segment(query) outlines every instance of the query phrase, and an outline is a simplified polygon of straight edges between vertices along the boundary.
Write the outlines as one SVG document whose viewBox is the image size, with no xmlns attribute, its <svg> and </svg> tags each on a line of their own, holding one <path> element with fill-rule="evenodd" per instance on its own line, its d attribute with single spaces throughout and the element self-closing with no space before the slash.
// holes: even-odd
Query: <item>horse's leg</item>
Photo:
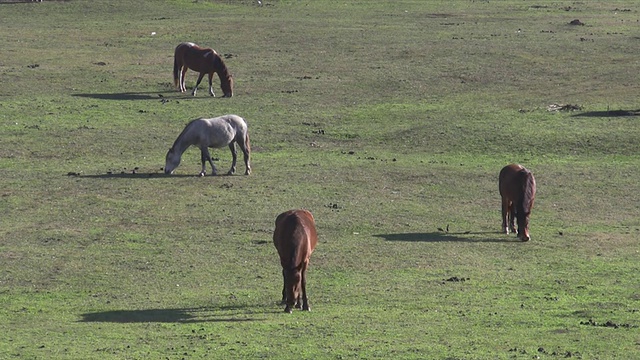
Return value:
<svg viewBox="0 0 640 360">
<path fill-rule="evenodd" d="M 510 233 L 509 232 L 509 223 L 511 216 L 510 211 L 511 213 L 511 202 L 506 196 L 502 196 L 502 232 L 506 234 Z"/>
<path fill-rule="evenodd" d="M 516 233 L 517 231 L 515 225 L 516 213 L 516 209 L 514 201 L 513 203 L 512 201 L 510 205 L 509 218 L 509 224 L 511 231 L 511 232 Z"/>
<path fill-rule="evenodd" d="M 502 196 L 502 229 L 503 233 L 508 234 L 509 234 L 509 229 L 508 225 L 509 217 L 510 206 L 509 201 L 505 196 Z"/>
<path fill-rule="evenodd" d="M 233 141 L 229 144 L 229 148 L 231 152 L 232 156 L 232 163 L 231 168 L 228 173 L 228 175 L 233 175 L 236 171 L 237 156 L 237 152 L 236 148 L 235 141 Z"/>
<path fill-rule="evenodd" d="M 295 299 L 289 297 L 287 293 L 288 293 L 287 288 L 287 281 L 285 275 L 285 270 L 283 269 L 284 286 L 283 287 L 283 301 L 285 305 L 285 307 L 284 312 L 291 313 L 292 313 L 292 308 L 295 307 Z"/>
<path fill-rule="evenodd" d="M 301 272 L 301 290 L 302 302 L 303 302 L 302 306 L 302 310 L 310 311 L 310 307 L 308 301 L 306 290 L 306 275 L 308 263 L 308 261 L 304 263 L 303 268 Z"/>
<path fill-rule="evenodd" d="M 215 94 L 213 90 L 212 83 L 213 72 L 208 74 L 209 86 L 209 92 L 211 96 L 215 97 Z"/>
<path fill-rule="evenodd" d="M 245 166 L 246 170 L 245 171 L 245 175 L 250 175 L 251 171 L 250 162 L 250 153 L 246 143 L 243 138 L 242 140 L 238 141 L 240 147 L 243 153 Z"/>
<path fill-rule="evenodd" d="M 201 176 L 205 176 L 206 172 L 206 168 L 205 166 L 207 159 L 206 151 L 207 152 L 209 151 L 205 148 L 203 149 L 201 149 L 201 167 L 202 165 L 201 171 L 199 175 Z"/>
<path fill-rule="evenodd" d="M 212 175 L 217 175 L 217 170 L 212 160 L 209 152 L 207 147 L 203 147 L 202 149 L 201 147 L 201 157 L 202 169 L 200 173 L 200 176 L 205 176 L 206 172 L 206 162 L 208 161 L 212 168 Z"/>
<path fill-rule="evenodd" d="M 201 82 L 205 74 L 206 73 L 200 73 L 199 77 L 198 78 L 195 86 L 192 92 L 192 95 L 195 96 L 197 91 L 197 88 Z"/>
<path fill-rule="evenodd" d="M 282 296 L 281 305 L 285 305 L 287 303 L 286 290 L 286 284 L 285 273 L 284 268 L 282 273 L 283 277 L 283 285 Z"/>
<path fill-rule="evenodd" d="M 188 70 L 188 67 L 184 66 L 182 66 L 180 73 L 180 90 L 182 93 L 186 92 L 186 88 L 185 81 L 186 74 Z"/>
<path fill-rule="evenodd" d="M 298 295 L 295 300 L 295 305 L 293 306 L 297 309 L 302 309 L 302 296 L 301 291 L 299 291 L 298 294 Z M 298 289 L 300 290 L 301 287 L 300 284 L 297 285 Z"/>
</svg>

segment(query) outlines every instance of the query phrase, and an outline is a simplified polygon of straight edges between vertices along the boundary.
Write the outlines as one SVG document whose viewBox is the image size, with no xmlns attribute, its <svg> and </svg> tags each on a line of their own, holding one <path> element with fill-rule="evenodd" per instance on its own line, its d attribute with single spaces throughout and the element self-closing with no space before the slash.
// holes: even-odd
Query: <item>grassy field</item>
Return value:
<svg viewBox="0 0 640 360">
<path fill-rule="evenodd" d="M 262 1 L 145 0 L 132 2 L 68 0 L 31 3 L 0 1 L 0 304 L 0 359 L 9 359 L 503 359 L 640 359 L 640 123 L 638 59 L 640 5 L 628 2 L 592 1 Z M 252 175 L 198 177 L 200 152 L 190 148 L 173 176 L 162 175 L 166 152 L 189 119 L 235 113 L 247 119 L 252 143 Z M 321 237 L 308 274 L 311 312 L 284 313 L 280 305 L 281 269 L 271 238 L 276 215 L 297 206 L 313 211 Z M 234 98 L 211 98 L 202 84 L 196 97 L 176 92 L 172 80 L 173 48 L 185 40 L 217 49 L 235 77 Z M 511 162 L 521 163 L 534 172 L 539 189 L 531 220 L 531 242 L 523 243 L 500 233 L 499 169 Z M 212 151 L 222 174 L 231 165 L 228 148 Z M 551 104 L 576 105 L 577 111 L 547 111 Z M 196 74 L 188 73 L 187 88 L 194 86 Z M 216 76 L 213 90 L 222 95 Z"/>
</svg>

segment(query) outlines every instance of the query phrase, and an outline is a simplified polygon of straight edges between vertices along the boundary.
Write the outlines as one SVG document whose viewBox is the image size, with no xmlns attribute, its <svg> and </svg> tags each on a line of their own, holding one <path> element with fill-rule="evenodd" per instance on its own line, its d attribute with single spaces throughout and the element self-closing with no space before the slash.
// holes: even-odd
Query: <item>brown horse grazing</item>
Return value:
<svg viewBox="0 0 640 360">
<path fill-rule="evenodd" d="M 510 229 L 514 233 L 516 230 L 514 224 L 514 215 L 517 220 L 518 227 L 517 230 L 518 237 L 523 241 L 530 241 L 529 228 L 529 220 L 531 211 L 535 200 L 536 186 L 535 178 L 531 172 L 522 166 L 517 164 L 512 164 L 504 167 L 500 172 L 499 177 L 499 189 L 502 199 L 502 228 L 504 233 L 508 234 Z"/>
<path fill-rule="evenodd" d="M 178 45 L 175 50 L 173 75 L 174 77 L 174 85 L 179 86 L 180 92 L 186 92 L 185 77 L 187 70 L 190 69 L 200 73 L 196 84 L 191 94 L 195 96 L 198 87 L 205 74 L 208 74 L 209 84 L 209 92 L 211 96 L 215 96 L 212 86 L 212 77 L 214 73 L 218 74 L 221 84 L 221 88 L 225 97 L 233 97 L 233 78 L 231 74 L 220 56 L 212 48 L 202 48 L 195 44 L 190 42 L 185 42 Z"/>
<path fill-rule="evenodd" d="M 299 309 L 310 311 L 306 290 L 306 273 L 311 255 L 317 243 L 317 234 L 313 215 L 307 210 L 300 209 L 286 211 L 276 218 L 273 238 L 274 244 L 278 252 L 283 270 L 283 276 L 284 282 L 282 294 L 282 303 L 286 305 L 284 312 L 291 313 L 294 306 Z"/>
</svg>

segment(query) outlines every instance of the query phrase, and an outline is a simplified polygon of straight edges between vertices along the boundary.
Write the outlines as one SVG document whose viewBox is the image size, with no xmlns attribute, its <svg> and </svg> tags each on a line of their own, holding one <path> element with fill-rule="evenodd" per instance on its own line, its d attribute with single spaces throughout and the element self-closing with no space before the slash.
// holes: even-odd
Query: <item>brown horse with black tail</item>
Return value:
<svg viewBox="0 0 640 360">
<path fill-rule="evenodd" d="M 180 92 L 186 92 L 185 80 L 185 76 L 188 69 L 201 73 L 191 94 L 195 97 L 197 89 L 205 74 L 208 74 L 209 86 L 209 92 L 211 96 L 215 96 L 212 86 L 212 78 L 214 73 L 218 73 L 224 97 L 229 97 L 233 96 L 233 78 L 227 67 L 222 59 L 215 50 L 208 48 L 202 48 L 195 44 L 190 42 L 185 42 L 178 45 L 175 50 L 173 75 L 174 77 L 174 85 L 179 87 Z"/>
<path fill-rule="evenodd" d="M 529 221 L 532 208 L 534 203 L 536 190 L 536 184 L 534 176 L 529 170 L 518 164 L 512 164 L 504 167 L 500 172 L 499 177 L 499 189 L 502 199 L 502 228 L 504 233 L 508 234 L 510 230 L 516 232 L 514 221 L 514 216 L 517 221 L 518 228 L 517 229 L 518 238 L 524 241 L 530 241 L 529 226 Z"/>
<path fill-rule="evenodd" d="M 282 293 L 282 303 L 287 305 L 283 311 L 291 313 L 293 307 L 308 311 L 310 310 L 306 290 L 306 274 L 310 257 L 317 243 L 317 234 L 313 215 L 308 210 L 300 209 L 286 211 L 276 218 L 273 238 L 274 244 L 278 252 L 283 270 L 283 277 L 284 283 Z"/>
</svg>

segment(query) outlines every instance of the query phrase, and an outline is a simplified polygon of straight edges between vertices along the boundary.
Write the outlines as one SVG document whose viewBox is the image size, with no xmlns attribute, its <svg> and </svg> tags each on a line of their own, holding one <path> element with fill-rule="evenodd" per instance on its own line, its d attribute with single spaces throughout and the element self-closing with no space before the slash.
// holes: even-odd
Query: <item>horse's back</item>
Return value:
<svg viewBox="0 0 640 360">
<path fill-rule="evenodd" d="M 175 49 L 176 51 L 181 50 L 193 49 L 194 50 L 210 50 L 214 52 L 212 53 L 216 53 L 215 50 L 208 48 L 203 48 L 196 44 L 192 42 L 181 42 L 181 43 L 177 45 Z"/>
<path fill-rule="evenodd" d="M 502 168 L 500 172 L 499 178 L 504 181 L 511 177 L 518 172 L 525 168 L 521 165 L 517 164 L 511 164 Z"/>
<path fill-rule="evenodd" d="M 231 114 L 212 118 L 207 118 L 203 117 L 192 120 L 186 126 L 181 137 L 191 139 L 190 143 L 215 148 L 219 148 L 227 145 L 237 139 L 238 135 L 244 137 L 247 133 L 247 127 L 246 123 L 242 117 Z"/>
<path fill-rule="evenodd" d="M 202 118 L 196 119 L 206 124 L 210 127 L 217 128 L 231 127 L 237 131 L 246 132 L 247 126 L 246 121 L 241 117 L 237 115 L 233 114 L 229 114 L 211 118 Z"/>
<path fill-rule="evenodd" d="M 247 127 L 247 124 L 245 120 L 245 119 L 240 116 L 233 114 L 229 114 L 224 116 L 230 123 L 232 123 L 239 128 L 245 129 L 246 131 Z"/>
<path fill-rule="evenodd" d="M 535 180 L 531 171 L 527 169 L 523 166 L 518 164 L 511 164 L 502 168 L 499 175 L 499 191 L 503 197 L 513 198 L 523 196 L 523 192 L 527 191 L 535 193 Z"/>
<path fill-rule="evenodd" d="M 304 209 L 288 210 L 282 213 L 276 218 L 274 234 L 273 238 L 274 244 L 283 260 L 287 257 L 292 249 L 297 248 L 304 250 L 304 257 L 308 259 L 317 244 L 317 234 L 313 215 L 308 211 Z"/>
<path fill-rule="evenodd" d="M 499 188 L 501 193 L 505 192 L 510 189 L 514 181 L 516 174 L 524 168 L 522 165 L 516 164 L 511 164 L 502 168 L 499 175 Z"/>
<path fill-rule="evenodd" d="M 210 48 L 203 48 L 192 42 L 181 42 L 175 49 L 175 58 L 182 64 L 195 71 L 202 72 L 209 72 L 213 70 L 212 68 L 214 61 L 218 55 L 214 49 Z"/>
<path fill-rule="evenodd" d="M 196 47 L 198 47 L 195 43 L 189 42 L 183 42 L 179 44 L 176 47 L 174 52 L 176 57 L 180 57 L 185 55 L 183 54 L 189 49 Z"/>
</svg>

